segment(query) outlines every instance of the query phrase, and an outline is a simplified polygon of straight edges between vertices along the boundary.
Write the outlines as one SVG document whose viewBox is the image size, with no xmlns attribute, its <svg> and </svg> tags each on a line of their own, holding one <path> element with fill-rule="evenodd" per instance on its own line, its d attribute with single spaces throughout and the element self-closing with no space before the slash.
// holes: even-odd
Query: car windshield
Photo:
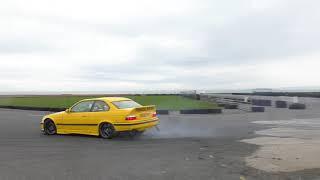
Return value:
<svg viewBox="0 0 320 180">
<path fill-rule="evenodd" d="M 131 100 L 126 100 L 124 101 L 118 101 L 112 102 L 118 109 L 122 109 L 133 108 L 139 107 L 143 106 Z"/>
</svg>

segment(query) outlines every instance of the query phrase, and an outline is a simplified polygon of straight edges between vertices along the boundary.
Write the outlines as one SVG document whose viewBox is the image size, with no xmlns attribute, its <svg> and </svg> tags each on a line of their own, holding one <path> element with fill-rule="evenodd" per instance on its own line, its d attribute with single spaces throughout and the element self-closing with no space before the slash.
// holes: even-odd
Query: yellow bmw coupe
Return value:
<svg viewBox="0 0 320 180">
<path fill-rule="evenodd" d="M 103 97 L 101 98 L 87 99 L 77 102 L 70 108 L 64 111 L 44 116 L 41 121 L 41 129 L 46 135 L 63 134 L 83 134 L 99 136 L 110 139 L 111 138 L 118 134 L 118 132 L 123 132 L 127 131 L 134 135 L 143 133 L 147 129 L 156 126 L 159 122 L 156 112 L 156 109 L 154 105 L 148 106 L 143 106 L 130 99 L 121 97 Z"/>
</svg>

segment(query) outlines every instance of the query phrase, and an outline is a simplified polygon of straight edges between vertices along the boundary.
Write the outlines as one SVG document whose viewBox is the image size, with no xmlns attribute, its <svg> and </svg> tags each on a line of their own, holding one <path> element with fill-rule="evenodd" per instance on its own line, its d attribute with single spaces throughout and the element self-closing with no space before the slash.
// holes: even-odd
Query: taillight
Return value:
<svg viewBox="0 0 320 180">
<path fill-rule="evenodd" d="M 124 119 L 129 120 L 136 120 L 138 118 L 135 116 L 128 116 Z"/>
<path fill-rule="evenodd" d="M 157 117 L 157 113 L 155 111 L 152 115 L 152 117 Z"/>
</svg>

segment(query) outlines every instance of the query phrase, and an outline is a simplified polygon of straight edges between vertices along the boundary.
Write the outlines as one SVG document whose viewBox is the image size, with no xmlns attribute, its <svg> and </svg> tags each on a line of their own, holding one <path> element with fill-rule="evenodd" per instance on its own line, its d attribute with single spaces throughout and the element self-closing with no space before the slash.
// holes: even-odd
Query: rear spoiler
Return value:
<svg viewBox="0 0 320 180">
<path fill-rule="evenodd" d="M 154 105 L 148 105 L 150 106 L 145 106 L 134 108 L 133 111 L 141 112 L 142 111 L 156 111 L 156 106 Z"/>
</svg>

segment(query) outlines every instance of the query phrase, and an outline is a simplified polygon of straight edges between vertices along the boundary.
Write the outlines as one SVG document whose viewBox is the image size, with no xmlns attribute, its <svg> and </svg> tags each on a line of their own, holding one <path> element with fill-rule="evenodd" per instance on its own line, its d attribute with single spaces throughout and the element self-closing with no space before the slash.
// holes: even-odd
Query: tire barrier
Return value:
<svg viewBox="0 0 320 180">
<path fill-rule="evenodd" d="M 180 110 L 180 114 L 218 114 L 222 113 L 222 110 L 220 109 L 190 109 L 188 110 Z"/>
<path fill-rule="evenodd" d="M 292 96 L 305 97 L 312 97 L 319 98 L 320 96 L 320 92 L 255 92 L 253 93 L 230 93 L 233 95 L 246 95 L 250 96 L 254 95 L 263 96 L 287 96 L 294 97 Z"/>
<path fill-rule="evenodd" d="M 0 108 L 12 109 L 27 110 L 41 111 L 45 111 L 56 112 L 64 111 L 68 108 L 54 108 L 38 107 L 32 107 L 16 106 L 0 106 Z M 166 115 L 170 114 L 169 113 L 169 110 L 157 110 L 157 114 Z"/>
<path fill-rule="evenodd" d="M 54 108 L 38 107 L 32 107 L 16 106 L 0 106 L 0 108 L 14 109 L 25 110 L 43 111 L 46 111 L 57 112 L 66 110 L 66 108 Z"/>
<path fill-rule="evenodd" d="M 222 113 L 222 109 L 208 109 L 208 114 L 218 114 Z"/>
<path fill-rule="evenodd" d="M 290 109 L 297 109 L 302 110 L 306 109 L 306 105 L 301 103 L 294 103 L 290 105 L 289 108 Z"/>
<path fill-rule="evenodd" d="M 238 105 L 236 104 L 225 104 L 224 108 L 227 109 L 238 109 Z"/>
<path fill-rule="evenodd" d="M 57 112 L 64 111 L 67 109 L 65 108 L 58 108 L 34 107 L 15 106 L 14 106 L 0 106 L 0 108 L 12 109 L 27 110 L 40 111 L 44 111 Z M 190 110 L 180 110 L 180 114 L 218 114 L 222 113 L 222 109 L 194 109 Z M 157 110 L 157 114 L 167 115 L 169 114 L 169 110 Z"/>
<path fill-rule="evenodd" d="M 164 115 L 168 115 L 169 114 L 169 110 L 157 110 L 157 114 Z"/>
<path fill-rule="evenodd" d="M 267 100 L 257 99 L 252 99 L 251 101 L 252 105 L 261 106 L 271 106 L 272 102 L 271 100 Z"/>
<path fill-rule="evenodd" d="M 275 101 L 275 104 L 276 108 L 287 108 L 288 106 L 286 101 Z"/>
<path fill-rule="evenodd" d="M 265 107 L 257 106 L 253 106 L 252 108 L 251 106 L 251 111 L 254 112 L 265 112 Z"/>
</svg>

